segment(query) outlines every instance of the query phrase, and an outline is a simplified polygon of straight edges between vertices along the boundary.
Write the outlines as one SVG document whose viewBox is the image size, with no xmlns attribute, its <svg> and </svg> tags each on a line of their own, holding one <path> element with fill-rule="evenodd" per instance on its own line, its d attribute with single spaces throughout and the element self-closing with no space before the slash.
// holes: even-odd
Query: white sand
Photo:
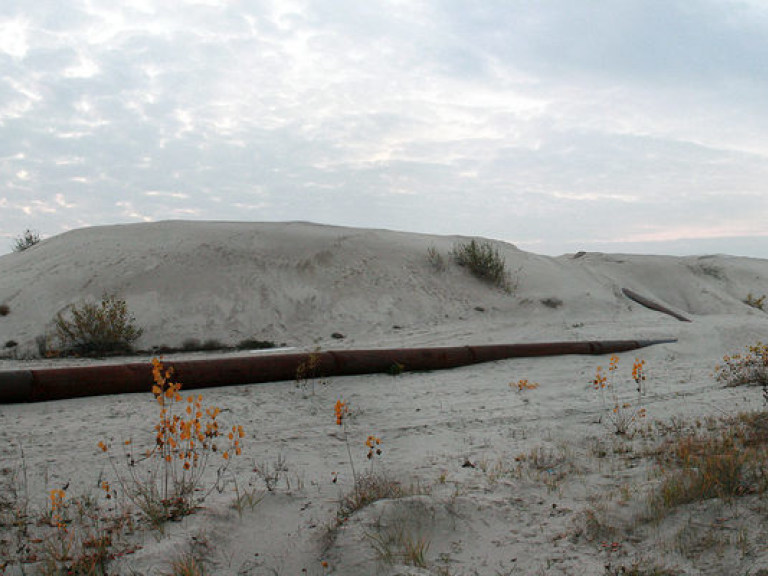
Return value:
<svg viewBox="0 0 768 576">
<path fill-rule="evenodd" d="M 231 463 L 241 488 L 265 486 L 253 469 L 284 456 L 287 468 L 274 491 L 240 517 L 232 507 L 232 485 L 222 493 L 213 492 L 202 510 L 168 527 L 163 535 L 143 529 L 128 538 L 142 547 L 111 565 L 115 573 L 160 574 L 179 544 L 206 537 L 212 574 L 602 574 L 635 563 L 674 568 L 685 574 L 754 574 L 768 566 L 764 502 L 753 495 L 728 504 L 715 500 L 683 507 L 656 526 L 639 519 L 646 504 L 645 491 L 654 485 L 653 460 L 632 456 L 658 441 L 658 432 L 627 439 L 614 436 L 602 403 L 590 384 L 598 365 L 607 366 L 607 357 L 572 356 L 513 360 L 432 373 L 334 378 L 316 385 L 314 396 L 292 382 L 204 390 L 206 403 L 222 407 L 224 421 L 242 424 L 248 435 L 243 455 Z M 78 230 L 47 240 L 26 252 L 0 257 L 0 303 L 8 304 L 11 314 L 0 318 L 0 343 L 18 341 L 17 356 L 31 354 L 57 312 L 78 299 L 113 292 L 124 296 L 144 332 L 138 346 L 179 345 L 187 338 L 215 338 L 230 345 L 250 336 L 304 349 L 476 344 L 619 338 L 678 338 L 678 342 L 620 355 L 619 392 L 634 402 L 630 371 L 636 355 L 647 361 L 646 422 L 695 419 L 761 407 L 760 388 L 723 388 L 710 375 L 721 356 L 768 337 L 768 315 L 742 303 L 748 292 L 758 296 L 768 291 L 768 261 L 725 256 L 675 257 L 595 254 L 542 257 L 498 243 L 516 285 L 512 296 L 480 282 L 447 258 L 455 238 L 296 223 L 270 224 L 165 222 Z M 47 491 L 68 484 L 67 495 L 98 494 L 97 481 L 113 474 L 95 443 L 104 438 L 148 440 L 157 406 L 149 393 L 0 407 L 0 460 L 3 469 L 17 467 L 22 444 L 33 508 L 44 507 Z M 431 494 L 378 502 L 357 512 L 328 539 L 341 495 L 353 487 L 346 449 L 332 409 L 339 397 L 351 403 L 350 440 L 359 471 L 368 469 L 363 442 L 369 433 L 381 436 L 384 451 L 377 469 L 406 484 L 417 482 Z M 373 545 L 389 525 L 400 526 L 429 542 L 424 569 L 377 562 Z M 627 287 L 692 318 L 689 324 L 641 307 L 620 294 Z M 0 360 L 1 369 L 87 361 L 17 360 Z M 448 269 L 438 273 L 426 257 L 431 245 L 445 256 Z M 507 385 L 524 377 L 540 384 L 538 389 L 517 393 Z M 543 454 L 537 467 L 514 459 L 533 451 Z M 541 303 L 549 297 L 563 301 L 556 309 Z M 11 528 L 0 526 L 0 540 L 12 538 Z M 602 543 L 617 540 L 622 546 L 611 552 Z"/>
</svg>

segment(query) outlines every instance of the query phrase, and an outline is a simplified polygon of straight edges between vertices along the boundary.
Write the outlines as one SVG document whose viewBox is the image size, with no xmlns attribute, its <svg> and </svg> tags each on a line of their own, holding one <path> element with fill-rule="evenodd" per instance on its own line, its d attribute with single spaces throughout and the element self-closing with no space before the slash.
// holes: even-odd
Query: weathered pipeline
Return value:
<svg viewBox="0 0 768 576">
<path fill-rule="evenodd" d="M 393 368 L 404 371 L 421 371 L 445 369 L 512 358 L 576 354 L 606 354 L 628 351 L 656 344 L 676 342 L 673 338 L 658 340 L 619 340 L 486 345 L 473 346 L 323 351 L 316 352 L 316 373 L 325 377 L 389 372 Z M 100 395 L 145 392 L 149 390 L 152 380 L 151 363 L 134 363 L 0 371 L 0 404 L 46 401 Z M 174 378 L 183 384 L 185 390 L 202 388 L 294 380 L 298 367 L 307 360 L 310 353 L 305 352 L 173 361 Z"/>
</svg>

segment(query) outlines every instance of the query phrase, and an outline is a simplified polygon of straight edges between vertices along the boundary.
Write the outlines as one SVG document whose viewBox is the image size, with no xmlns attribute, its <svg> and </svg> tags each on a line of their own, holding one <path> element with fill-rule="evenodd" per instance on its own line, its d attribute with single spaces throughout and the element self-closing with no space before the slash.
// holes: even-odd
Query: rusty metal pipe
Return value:
<svg viewBox="0 0 768 576">
<path fill-rule="evenodd" d="M 445 369 L 512 358 L 575 354 L 606 354 L 628 351 L 656 344 L 676 342 L 675 338 L 658 340 L 621 340 L 417 348 L 326 351 L 314 353 L 317 357 L 316 374 L 325 377 L 387 372 L 394 367 L 404 371 L 420 371 Z M 150 362 L 111 365 L 0 371 L 0 404 L 45 401 L 98 395 L 146 392 L 150 389 L 152 378 Z M 294 380 L 300 364 L 307 361 L 310 353 L 292 353 L 254 356 L 180 361 L 172 362 L 176 378 L 186 390 L 211 387 Z"/>
<path fill-rule="evenodd" d="M 690 319 L 679 313 L 674 311 L 669 308 L 626 288 L 622 288 L 622 291 L 625 296 L 647 308 L 656 311 L 666 314 L 684 322 L 691 322 Z"/>
</svg>

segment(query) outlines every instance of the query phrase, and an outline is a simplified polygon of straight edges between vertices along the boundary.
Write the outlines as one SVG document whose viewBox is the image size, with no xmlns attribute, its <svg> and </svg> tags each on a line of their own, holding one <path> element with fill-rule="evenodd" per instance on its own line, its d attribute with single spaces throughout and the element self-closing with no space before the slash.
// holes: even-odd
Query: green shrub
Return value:
<svg viewBox="0 0 768 576">
<path fill-rule="evenodd" d="M 467 267 L 472 274 L 482 280 L 492 283 L 507 292 L 511 292 L 511 282 L 504 258 L 494 246 L 488 241 L 477 241 L 473 239 L 467 243 L 458 243 L 454 245 L 451 254 L 458 265 Z"/>
<path fill-rule="evenodd" d="M 38 232 L 27 229 L 23 234 L 15 239 L 13 246 L 13 252 L 21 252 L 39 243 L 41 240 L 40 236 Z"/>
<path fill-rule="evenodd" d="M 57 336 L 64 352 L 83 354 L 101 354 L 132 351 L 132 344 L 142 335 L 142 329 L 134 327 L 135 318 L 128 310 L 125 300 L 113 295 L 105 295 L 99 303 L 85 302 L 78 305 L 71 305 L 57 315 L 54 321 Z"/>
</svg>

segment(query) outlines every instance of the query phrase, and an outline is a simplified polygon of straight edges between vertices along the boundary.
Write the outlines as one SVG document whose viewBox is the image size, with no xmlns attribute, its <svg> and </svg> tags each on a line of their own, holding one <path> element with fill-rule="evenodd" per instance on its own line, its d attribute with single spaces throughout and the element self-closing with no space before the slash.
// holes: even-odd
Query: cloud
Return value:
<svg viewBox="0 0 768 576">
<path fill-rule="evenodd" d="M 674 239 L 681 234 L 721 236 L 758 231 L 768 211 L 763 188 L 768 169 L 768 113 L 764 112 L 768 13 L 758 2 L 630 0 L 613 4 L 559 0 L 469 3 L 452 0 L 318 3 L 300 0 L 242 3 L 209 0 L 176 5 L 152 0 L 123 4 L 99 0 L 72 3 L 66 10 L 56 0 L 10 1 L 0 11 L 0 177 L 8 203 L 0 213 L 0 235 L 16 234 L 20 219 L 49 234 L 83 223 L 108 223 L 182 217 L 212 219 L 317 220 L 338 224 L 397 228 L 423 232 L 478 234 L 556 249 L 577 243 Z"/>
</svg>

